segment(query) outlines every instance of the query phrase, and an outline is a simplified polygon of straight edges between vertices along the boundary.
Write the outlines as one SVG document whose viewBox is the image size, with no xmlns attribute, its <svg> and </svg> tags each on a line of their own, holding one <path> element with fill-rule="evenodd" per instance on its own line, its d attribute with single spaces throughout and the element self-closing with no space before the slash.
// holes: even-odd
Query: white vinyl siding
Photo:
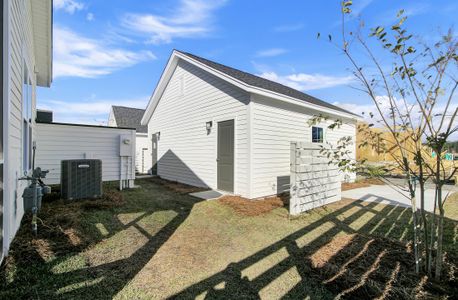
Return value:
<svg viewBox="0 0 458 300">
<path fill-rule="evenodd" d="M 189 63 L 180 60 L 148 124 L 148 137 L 150 141 L 153 133 L 160 132 L 160 138 L 158 142 L 158 175 L 166 179 L 177 181 L 192 185 L 213 188 L 217 188 L 217 164 L 216 160 L 217 148 L 217 127 L 219 121 L 234 119 L 235 125 L 235 165 L 234 192 L 248 197 L 248 164 L 247 105 L 249 101 L 249 94 Z M 207 121 L 213 121 L 211 132 L 207 134 L 206 125 Z"/>
<path fill-rule="evenodd" d="M 252 176 L 251 180 L 252 188 L 252 198 L 261 197 L 276 194 L 279 188 L 277 184 L 288 179 L 290 172 L 290 141 L 307 142 L 311 142 L 311 127 L 306 123 L 312 116 L 320 113 L 305 108 L 260 96 L 252 96 L 253 102 L 251 105 L 252 115 L 252 163 Z M 344 136 L 350 136 L 355 137 L 355 121 L 350 121 L 339 129 L 331 130 L 325 128 L 332 122 L 328 120 L 328 124 L 320 124 L 319 126 L 324 128 L 324 142 L 336 143 L 338 139 Z M 354 159 L 355 149 L 353 149 L 352 155 Z"/>
<path fill-rule="evenodd" d="M 32 32 L 31 0 L 10 0 L 8 8 L 8 45 L 6 45 L 8 52 L 8 75 L 9 79 L 7 89 L 8 97 L 9 101 L 8 106 L 8 136 L 3 137 L 8 148 L 5 166 L 6 178 L 4 194 L 4 251 L 8 250 L 10 243 L 19 227 L 23 215 L 22 192 L 27 182 L 18 180 L 23 174 L 23 155 L 24 151 L 23 146 L 23 98 L 22 92 L 23 78 L 23 65 L 25 64 L 28 70 L 34 70 L 35 63 Z M 33 141 L 35 138 L 34 128 L 35 110 L 35 97 L 36 77 L 34 72 L 30 72 L 31 86 L 31 95 L 32 117 L 31 126 L 33 135 L 29 141 Z"/>
<path fill-rule="evenodd" d="M 102 159 L 102 171 L 103 181 L 114 181 L 120 179 L 120 135 L 131 135 L 134 142 L 135 138 L 135 130 L 111 128 L 76 126 L 55 124 L 42 124 L 40 123 L 36 125 L 37 142 L 36 165 L 45 170 L 51 170 L 44 181 L 47 184 L 60 184 L 60 177 L 61 161 L 69 159 Z M 134 179 L 135 173 L 135 162 L 133 158 L 128 170 L 131 170 L 130 177 Z M 123 165 L 123 170 L 127 170 L 127 165 Z M 132 143 L 132 147 L 135 147 L 135 143 Z"/>
</svg>

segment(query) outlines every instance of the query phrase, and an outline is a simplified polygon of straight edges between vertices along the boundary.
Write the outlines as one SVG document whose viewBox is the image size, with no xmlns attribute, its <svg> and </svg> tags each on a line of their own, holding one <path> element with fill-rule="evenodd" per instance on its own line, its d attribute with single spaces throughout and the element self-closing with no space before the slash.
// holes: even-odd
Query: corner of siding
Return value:
<svg viewBox="0 0 458 300">
<path fill-rule="evenodd" d="M 253 100 L 253 96 L 251 93 L 249 96 L 249 101 L 247 107 L 247 135 L 248 143 L 247 147 L 248 161 L 247 187 L 248 198 L 252 198 L 253 196 L 253 189 L 252 185 L 253 169 L 252 156 L 253 148 L 252 150 L 253 144 L 253 108 L 254 103 Z"/>
</svg>

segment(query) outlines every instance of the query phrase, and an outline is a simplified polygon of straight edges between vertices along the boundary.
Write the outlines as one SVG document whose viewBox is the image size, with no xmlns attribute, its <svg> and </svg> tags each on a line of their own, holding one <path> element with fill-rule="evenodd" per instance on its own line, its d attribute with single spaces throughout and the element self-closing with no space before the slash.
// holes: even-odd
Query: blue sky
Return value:
<svg viewBox="0 0 458 300">
<path fill-rule="evenodd" d="M 282 1 L 250 0 L 144 0 L 138 1 L 116 0 L 54 0 L 54 80 L 51 88 L 38 88 L 38 107 L 54 110 L 55 121 L 98 124 L 106 123 L 110 105 L 122 105 L 145 108 L 151 94 L 173 49 L 184 50 L 230 66 L 286 84 L 329 102 L 338 104 L 359 112 L 371 109 L 370 99 L 350 86 L 355 84 L 347 61 L 339 51 L 324 39 L 316 40 L 317 33 L 338 35 L 340 28 L 340 1 L 329 0 L 319 1 L 290 0 Z M 388 25 L 394 22 L 397 10 L 404 8 L 409 18 L 407 27 L 423 38 L 433 39 L 453 25 L 458 14 L 458 2 L 454 0 L 421 1 L 367 0 L 354 0 L 353 19 L 349 21 L 349 26 L 356 24 L 360 15 L 368 27 L 380 24 Z"/>
</svg>

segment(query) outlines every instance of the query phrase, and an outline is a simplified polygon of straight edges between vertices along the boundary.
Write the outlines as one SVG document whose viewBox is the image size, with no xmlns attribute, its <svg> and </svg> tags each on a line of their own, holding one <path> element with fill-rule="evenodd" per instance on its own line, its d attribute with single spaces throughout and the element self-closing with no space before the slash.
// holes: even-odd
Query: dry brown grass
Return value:
<svg viewBox="0 0 458 300">
<path fill-rule="evenodd" d="M 269 212 L 276 208 L 283 207 L 285 204 L 284 200 L 279 196 L 274 196 L 262 199 L 252 200 L 247 199 L 239 196 L 233 196 L 227 195 L 219 198 L 220 203 L 228 206 L 235 210 L 235 212 L 241 215 L 248 216 L 256 216 L 268 213 Z"/>
<path fill-rule="evenodd" d="M 381 180 L 377 178 L 366 178 L 366 179 L 355 181 L 357 182 L 349 183 L 342 183 L 342 191 L 366 187 L 368 187 L 371 185 L 384 185 L 385 183 Z"/>
</svg>

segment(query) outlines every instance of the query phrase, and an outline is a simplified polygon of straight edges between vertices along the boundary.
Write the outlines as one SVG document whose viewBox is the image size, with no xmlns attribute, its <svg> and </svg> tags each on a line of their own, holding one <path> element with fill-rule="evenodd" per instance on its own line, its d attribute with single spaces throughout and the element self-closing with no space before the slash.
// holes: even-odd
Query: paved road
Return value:
<svg viewBox="0 0 458 300">
<path fill-rule="evenodd" d="M 342 191 L 342 197 L 345 198 L 357 199 L 365 201 L 374 202 L 372 201 L 379 202 L 386 204 L 404 206 L 411 206 L 410 200 L 407 196 L 406 197 L 407 193 L 396 190 L 388 185 L 371 185 L 373 186 L 350 190 Z M 428 211 L 433 211 L 434 204 L 435 190 L 433 189 L 427 189 L 425 192 L 425 209 Z M 447 191 L 443 191 L 443 199 L 446 195 Z M 419 199 L 417 199 L 417 207 L 420 207 Z"/>
</svg>

